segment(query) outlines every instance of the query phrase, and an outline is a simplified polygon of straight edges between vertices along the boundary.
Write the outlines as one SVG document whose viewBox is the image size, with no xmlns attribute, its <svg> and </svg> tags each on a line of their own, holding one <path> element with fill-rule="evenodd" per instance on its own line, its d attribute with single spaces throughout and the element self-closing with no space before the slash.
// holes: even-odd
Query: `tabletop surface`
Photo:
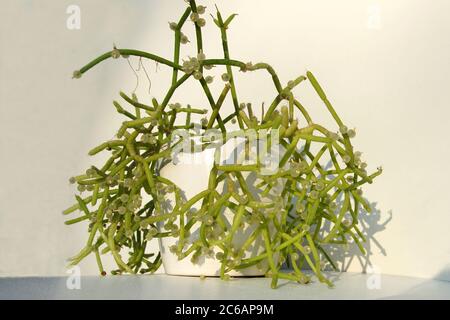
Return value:
<svg viewBox="0 0 450 320">
<path fill-rule="evenodd" d="M 261 299 L 265 300 L 312 299 L 450 299 L 450 282 L 388 275 L 376 275 L 353 273 L 329 274 L 335 285 L 332 289 L 325 285 L 317 282 L 306 285 L 300 285 L 292 282 L 280 281 L 277 289 L 270 289 L 270 279 L 264 278 L 234 278 L 229 281 L 222 281 L 217 278 L 210 278 L 202 279 L 195 277 L 170 276 L 161 274 L 144 276 L 114 276 L 100 277 L 90 276 L 77 279 L 65 277 L 35 277 L 13 278 L 0 278 L 0 299 L 192 299 L 199 300 L 218 299 L 223 300 L 238 299 Z"/>
</svg>

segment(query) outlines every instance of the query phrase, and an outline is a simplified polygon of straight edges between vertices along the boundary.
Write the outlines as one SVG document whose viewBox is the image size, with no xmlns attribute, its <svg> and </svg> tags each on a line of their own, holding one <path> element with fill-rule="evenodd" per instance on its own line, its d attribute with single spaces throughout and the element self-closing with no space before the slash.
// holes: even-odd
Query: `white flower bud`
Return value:
<svg viewBox="0 0 450 320">
<path fill-rule="evenodd" d="M 230 81 L 230 77 L 228 73 L 223 73 L 221 77 L 224 82 L 228 82 Z"/>
<path fill-rule="evenodd" d="M 194 79 L 199 80 L 203 78 L 203 74 L 199 71 L 195 71 L 193 75 Z"/>
<path fill-rule="evenodd" d="M 330 210 L 335 211 L 337 208 L 337 204 L 335 202 L 331 202 L 329 205 Z"/>
<path fill-rule="evenodd" d="M 310 192 L 310 195 L 311 199 L 317 199 L 319 197 L 319 193 L 315 190 L 314 190 Z"/>
<path fill-rule="evenodd" d="M 315 189 L 319 191 L 323 190 L 325 187 L 325 185 L 323 181 L 318 181 L 316 185 L 315 184 Z"/>
<path fill-rule="evenodd" d="M 177 23 L 175 22 L 169 22 L 169 28 L 173 31 L 175 31 L 177 28 Z"/>
<path fill-rule="evenodd" d="M 200 14 L 204 14 L 205 12 L 206 7 L 201 5 L 198 5 L 197 8 L 197 13 Z"/>
<path fill-rule="evenodd" d="M 131 178 L 125 178 L 124 182 L 124 186 L 128 189 L 130 189 L 132 187 L 133 181 Z"/>
<path fill-rule="evenodd" d="M 198 61 L 202 61 L 206 59 L 206 55 L 202 52 L 204 51 L 200 51 L 197 55 L 197 59 Z"/>
<path fill-rule="evenodd" d="M 343 158 L 342 158 L 345 163 L 349 163 L 351 161 L 351 157 L 348 155 L 344 155 Z"/>
<path fill-rule="evenodd" d="M 212 216 L 208 216 L 205 220 L 205 223 L 210 226 L 210 225 L 214 224 L 214 218 Z"/>
<path fill-rule="evenodd" d="M 339 135 L 338 134 L 333 132 L 329 132 L 328 135 L 328 137 L 334 141 L 337 141 L 339 139 Z"/>
<path fill-rule="evenodd" d="M 187 36 L 183 34 L 182 33 L 180 40 L 181 44 L 188 44 L 186 43 L 190 42 Z"/>
<path fill-rule="evenodd" d="M 310 182 L 308 180 L 302 179 L 300 182 L 301 186 L 306 189 L 307 188 L 310 186 Z"/>
<path fill-rule="evenodd" d="M 150 235 L 155 236 L 157 233 L 158 235 L 158 231 L 157 228 L 153 227 L 149 229 L 149 234 L 152 234 Z"/>
<path fill-rule="evenodd" d="M 298 169 L 302 171 L 307 171 L 309 168 L 309 166 L 307 162 L 305 161 L 301 161 L 299 164 Z M 315 179 L 315 176 L 311 176 L 314 177 Z M 311 179 L 313 179 L 312 177 Z"/>
<path fill-rule="evenodd" d="M 207 84 L 211 84 L 213 81 L 214 77 L 210 76 L 206 76 L 205 79 L 205 80 Z"/>
<path fill-rule="evenodd" d="M 124 203 L 126 203 L 128 201 L 129 197 L 127 194 L 122 194 L 120 197 L 120 201 Z"/>
<path fill-rule="evenodd" d="M 302 202 L 298 202 L 296 203 L 296 207 L 295 207 L 297 212 L 299 212 L 299 213 L 304 211 L 306 209 L 304 203 Z"/>
<path fill-rule="evenodd" d="M 192 13 L 191 13 L 190 17 L 191 21 L 196 22 L 199 18 L 199 14 L 194 12 Z"/>
<path fill-rule="evenodd" d="M 199 27 L 204 27 L 206 24 L 206 20 L 203 18 L 199 18 L 196 22 Z"/>
<path fill-rule="evenodd" d="M 253 70 L 253 66 L 252 62 L 247 62 L 246 64 L 245 62 L 245 67 L 241 68 L 242 69 L 240 70 L 245 72 L 249 70 Z"/>
<path fill-rule="evenodd" d="M 347 133 L 349 137 L 350 138 L 354 138 L 356 135 L 356 130 L 354 129 L 350 129 L 350 131 L 349 129 Z"/>
<path fill-rule="evenodd" d="M 348 131 L 348 127 L 344 125 L 340 127 L 339 130 L 342 134 L 346 134 Z"/>
<path fill-rule="evenodd" d="M 346 219 L 345 218 L 342 222 L 343 225 L 347 227 L 350 227 L 352 223 L 350 220 Z"/>
<path fill-rule="evenodd" d="M 106 178 L 106 184 L 110 185 L 114 184 L 114 180 L 113 177 L 109 176 Z"/>
<path fill-rule="evenodd" d="M 184 72 L 189 74 L 193 72 L 194 70 L 190 62 L 188 61 L 183 61 L 183 63 L 182 68 Z"/>
<path fill-rule="evenodd" d="M 111 53 L 111 57 L 114 59 L 116 59 L 120 58 L 121 55 L 119 50 L 116 48 L 114 48 Z"/>
<path fill-rule="evenodd" d="M 291 168 L 289 169 L 290 175 L 294 178 L 298 177 L 300 175 L 301 171 L 296 167 L 295 168 Z"/>
</svg>

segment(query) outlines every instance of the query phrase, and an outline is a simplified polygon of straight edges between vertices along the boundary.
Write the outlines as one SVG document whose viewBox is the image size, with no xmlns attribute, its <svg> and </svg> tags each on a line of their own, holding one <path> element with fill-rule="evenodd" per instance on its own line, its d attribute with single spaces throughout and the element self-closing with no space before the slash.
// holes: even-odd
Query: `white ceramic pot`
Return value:
<svg viewBox="0 0 450 320">
<path fill-rule="evenodd" d="M 200 155 L 202 158 L 199 164 L 187 164 L 182 157 L 190 157 L 190 154 L 181 154 L 178 156 L 179 164 L 169 163 L 161 169 L 161 176 L 172 181 L 184 192 L 187 199 L 191 198 L 202 191 L 207 189 L 210 171 L 213 163 L 213 150 L 206 150 Z M 177 243 L 177 238 L 169 237 L 171 238 L 163 238 L 159 240 L 163 266 L 167 274 L 174 275 L 199 276 L 219 276 L 220 273 L 221 263 L 213 257 L 203 257 L 195 264 L 192 263 L 189 256 L 181 260 L 174 253 L 170 252 L 169 247 Z M 264 275 L 265 265 L 259 268 L 253 266 L 242 270 L 229 272 L 229 276 L 259 276 Z M 235 235 L 233 245 L 236 249 L 240 247 L 257 226 L 250 226 Z M 258 255 L 264 251 L 264 243 L 262 238 L 256 240 L 254 245 L 245 254 L 245 258 L 253 257 Z M 233 218 L 233 213 L 226 208 L 222 215 L 230 223 Z M 194 225 L 191 229 L 191 237 L 198 237 L 198 230 L 199 226 Z M 199 209 L 201 202 L 200 200 L 193 208 Z"/>
</svg>

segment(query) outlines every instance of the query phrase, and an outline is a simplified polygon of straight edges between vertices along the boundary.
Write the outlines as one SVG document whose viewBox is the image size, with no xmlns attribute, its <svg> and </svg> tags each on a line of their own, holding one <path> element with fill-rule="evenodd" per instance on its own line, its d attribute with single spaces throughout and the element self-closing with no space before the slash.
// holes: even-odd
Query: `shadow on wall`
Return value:
<svg viewBox="0 0 450 320">
<path fill-rule="evenodd" d="M 376 250 L 383 255 L 387 257 L 387 252 L 385 248 L 377 239 L 380 233 L 386 229 L 386 227 L 392 219 L 392 211 L 389 209 L 387 218 L 377 207 L 377 202 L 371 202 L 370 205 L 372 212 L 370 213 L 362 208 L 360 210 L 358 227 L 360 227 L 360 231 L 366 240 L 365 242 L 360 242 L 365 251 L 363 253 L 352 239 L 347 239 L 349 245 L 337 245 L 331 244 L 326 246 L 329 254 L 332 260 L 335 261 L 341 272 L 349 271 L 350 266 L 356 263 L 359 265 L 363 273 L 372 272 L 378 273 L 380 271 L 371 262 L 371 257 Z M 326 231 L 331 226 L 327 226 Z"/>
<path fill-rule="evenodd" d="M 371 212 L 366 211 L 363 206 L 359 205 L 357 212 L 358 222 L 357 226 L 359 230 L 357 231 L 353 230 L 355 237 L 359 242 L 365 252 L 362 252 L 352 237 L 342 239 L 347 243 L 331 244 L 323 244 L 324 248 L 331 259 L 335 263 L 340 272 L 347 272 L 352 265 L 359 264 L 362 273 L 381 273 L 377 266 L 372 264 L 371 258 L 375 252 L 380 253 L 384 256 L 387 256 L 387 250 L 377 239 L 380 233 L 384 231 L 393 218 L 392 210 L 387 211 L 387 215 L 377 208 L 377 202 L 370 202 L 365 196 L 364 199 L 370 206 Z M 328 234 L 334 225 L 329 221 L 327 221 L 321 228 L 320 233 L 324 239 L 324 235 Z M 338 211 L 343 205 L 343 198 L 341 195 L 336 201 Z M 330 160 L 325 166 L 325 169 L 330 169 L 332 164 Z M 333 271 L 332 265 L 327 265 L 324 270 Z M 361 235 L 364 237 L 365 241 L 361 241 Z"/>
</svg>

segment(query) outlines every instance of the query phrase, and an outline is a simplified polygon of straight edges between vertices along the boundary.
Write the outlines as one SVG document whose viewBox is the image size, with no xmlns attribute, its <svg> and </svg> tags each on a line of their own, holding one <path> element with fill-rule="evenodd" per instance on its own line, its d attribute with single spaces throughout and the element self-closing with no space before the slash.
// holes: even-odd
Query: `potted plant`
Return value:
<svg viewBox="0 0 450 320">
<path fill-rule="evenodd" d="M 249 275 L 265 275 L 272 278 L 272 287 L 276 287 L 279 278 L 308 284 L 312 275 L 303 271 L 304 266 L 310 268 L 319 281 L 332 285 L 322 271 L 327 266 L 338 269 L 327 252 L 328 245 L 347 244 L 350 238 L 363 250 L 364 237 L 357 226 L 361 207 L 370 212 L 370 206 L 362 195 L 361 187 L 379 175 L 381 168 L 369 175 L 359 152 L 354 150 L 351 140 L 356 131 L 347 127 L 338 115 L 313 74 L 309 72 L 282 85 L 274 69 L 269 64 L 245 62 L 229 57 L 227 30 L 235 15 L 224 19 L 218 9 L 212 21 L 220 28 L 224 58 L 209 58 L 203 51 L 202 29 L 205 25 L 205 8 L 191 0 L 178 22 L 169 23 L 175 38 L 174 56 L 172 60 L 139 50 L 114 48 L 73 73 L 75 79 L 106 59 L 134 56 L 155 61 L 172 69 L 172 82 L 164 97 L 147 102 L 121 92 L 120 96 L 131 109 L 116 101 L 113 106 L 126 118 L 114 139 L 103 143 L 90 151 L 91 156 L 105 151 L 111 154 L 103 166 L 92 166 L 84 173 L 70 178 L 70 182 L 76 184 L 80 195 L 76 195 L 76 204 L 64 211 L 65 215 L 80 211 L 82 215 L 65 222 L 69 224 L 87 221 L 89 235 L 85 247 L 69 261 L 74 265 L 90 254 L 94 254 L 101 274 L 105 275 L 101 257 L 111 253 L 118 267 L 110 273 L 154 273 L 163 263 L 167 273 L 204 276 L 219 276 L 226 281 L 230 276 Z M 239 101 L 233 74 L 237 72 L 259 72 L 264 76 L 268 75 L 274 86 L 274 98 L 267 110 L 257 111 L 251 104 Z M 294 88 L 306 81 L 310 82 L 336 123 L 336 129 L 328 129 L 313 120 L 307 110 L 294 95 Z M 210 109 L 196 108 L 171 101 L 174 92 L 187 81 L 199 81 L 201 91 L 207 98 Z M 182 31 L 189 21 L 193 23 L 196 33 L 197 56 L 180 61 L 181 47 L 190 42 Z M 212 74 L 220 69 L 224 84 L 220 97 L 213 97 L 209 85 L 213 80 Z M 226 144 L 236 140 L 236 136 L 242 140 L 232 148 L 232 161 L 223 161 L 223 156 L 230 158 L 230 151 L 223 151 Z M 227 96 L 231 96 L 234 111 L 226 115 L 221 109 Z M 185 158 L 193 155 L 210 158 L 197 166 Z M 161 252 L 148 252 L 148 243 L 160 240 Z M 196 114 L 204 117 L 199 121 L 194 119 Z M 232 129 L 231 123 L 240 129 Z"/>
</svg>

